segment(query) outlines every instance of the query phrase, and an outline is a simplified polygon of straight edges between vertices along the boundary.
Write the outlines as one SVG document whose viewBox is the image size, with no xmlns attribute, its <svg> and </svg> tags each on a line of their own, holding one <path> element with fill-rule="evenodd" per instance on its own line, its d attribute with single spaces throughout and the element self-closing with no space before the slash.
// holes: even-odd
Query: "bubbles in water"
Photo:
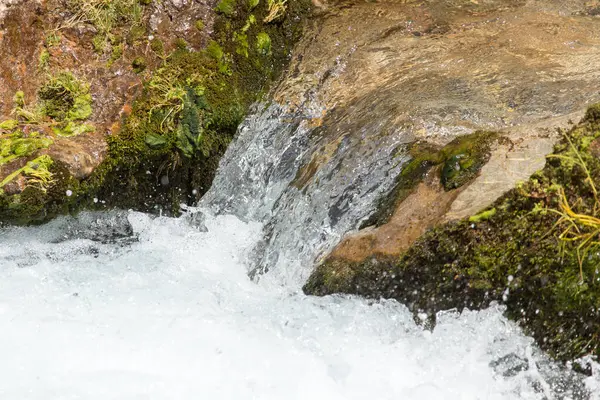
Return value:
<svg viewBox="0 0 600 400">
<path fill-rule="evenodd" d="M 187 219 L 152 218 L 139 213 L 85 214 L 78 218 L 63 218 L 41 227 L 0 230 L 0 352 L 0 399 L 47 399 L 51 397 L 98 399 L 143 397 L 157 399 L 227 398 L 292 399 L 318 398 L 337 399 L 498 399 L 591 398 L 585 389 L 598 384 L 597 364 L 593 376 L 584 380 L 547 360 L 519 330 L 502 316 L 502 308 L 494 307 L 481 312 L 439 313 L 435 329 L 431 333 L 416 326 L 408 309 L 394 301 L 372 302 L 352 297 L 311 298 L 285 288 L 249 281 L 244 261 L 261 234 L 262 225 L 227 216 L 213 217 L 202 209 L 204 232 L 189 225 Z M 79 250 L 91 246 L 98 250 L 93 254 Z M 91 235 L 87 231 L 102 231 L 106 233 Z M 122 237 L 136 238 L 123 243 Z M 28 259 L 28 266 L 18 264 Z"/>
</svg>

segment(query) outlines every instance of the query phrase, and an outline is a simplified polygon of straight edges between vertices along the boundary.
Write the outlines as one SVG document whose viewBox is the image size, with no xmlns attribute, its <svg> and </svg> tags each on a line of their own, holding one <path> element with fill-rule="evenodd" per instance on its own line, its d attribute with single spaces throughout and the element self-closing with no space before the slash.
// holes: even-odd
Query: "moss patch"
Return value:
<svg viewBox="0 0 600 400">
<path fill-rule="evenodd" d="M 593 153 L 600 136 L 600 119 L 596 106 L 591 108 L 583 122 L 565 135 L 569 137 L 559 143 L 544 169 L 497 201 L 491 208 L 471 218 L 437 227 L 429 231 L 399 258 L 374 257 L 360 264 L 354 264 L 339 260 L 329 260 L 318 267 L 304 287 L 305 293 L 321 295 L 338 292 L 357 294 L 373 298 L 395 298 L 417 311 L 432 314 L 443 309 L 458 308 L 478 309 L 488 306 L 491 301 L 499 301 L 507 306 L 507 315 L 521 324 L 537 341 L 540 346 L 559 359 L 569 360 L 588 354 L 600 355 L 600 246 L 594 242 L 582 261 L 583 281 L 580 277 L 577 242 L 566 242 L 558 237 L 565 227 L 555 226 L 559 220 L 560 192 L 564 193 L 577 212 L 595 217 L 600 211 L 586 171 L 579 164 L 572 162 L 571 140 L 585 162 L 594 183 L 600 182 L 600 159 Z"/>
<path fill-rule="evenodd" d="M 107 207 L 115 205 L 149 211 L 159 208 L 169 214 L 178 214 L 181 203 L 192 204 L 209 188 L 220 159 L 250 105 L 264 94 L 269 84 L 287 64 L 290 48 L 300 36 L 302 16 L 309 12 L 310 1 L 297 1 L 275 25 L 262 22 L 269 12 L 269 3 L 251 5 L 243 1 L 222 1 L 216 6 L 220 13 L 215 22 L 213 39 L 204 50 L 195 51 L 184 45 L 176 46 L 172 53 L 166 55 L 163 43 L 157 38 L 150 43 L 151 48 L 162 60 L 162 66 L 146 76 L 142 93 L 133 104 L 131 114 L 123 121 L 121 130 L 109 137 L 109 151 L 107 159 L 83 185 L 86 198 L 96 197 L 102 199 Z"/>
<path fill-rule="evenodd" d="M 458 188 L 474 179 L 489 159 L 492 145 L 503 139 L 498 133 L 481 131 L 477 131 L 468 135 L 458 137 L 442 148 L 435 147 L 425 142 L 415 142 L 407 148 L 398 149 L 399 156 L 405 156 L 407 152 L 411 159 L 403 167 L 390 194 L 382 199 L 378 205 L 376 212 L 360 226 L 361 229 L 371 225 L 380 226 L 388 222 L 397 206 L 410 194 L 423 179 L 433 166 L 441 166 L 440 180 L 446 191 Z"/>
</svg>

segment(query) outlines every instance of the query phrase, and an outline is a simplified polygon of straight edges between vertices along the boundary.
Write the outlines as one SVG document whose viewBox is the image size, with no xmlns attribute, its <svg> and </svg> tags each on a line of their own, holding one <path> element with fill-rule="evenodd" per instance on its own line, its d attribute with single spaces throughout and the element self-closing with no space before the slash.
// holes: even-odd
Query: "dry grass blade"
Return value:
<svg viewBox="0 0 600 400">
<path fill-rule="evenodd" d="M 550 158 L 555 158 L 560 159 L 578 166 L 583 170 L 586 176 L 584 182 L 588 184 L 592 192 L 594 200 L 594 205 L 592 215 L 576 211 L 577 205 L 581 202 L 581 198 L 573 205 L 570 204 L 566 194 L 562 187 L 558 189 L 559 205 L 558 210 L 548 210 L 560 216 L 560 218 L 551 230 L 553 230 L 560 226 L 566 226 L 558 236 L 562 243 L 577 243 L 576 251 L 579 267 L 580 282 L 583 282 L 583 262 L 585 257 L 592 247 L 600 245 L 599 237 L 600 233 L 600 218 L 598 218 L 597 213 L 600 208 L 600 203 L 597 190 L 589 169 L 581 154 L 570 138 L 564 135 L 570 146 L 571 154 L 551 155 Z M 562 246 L 563 252 L 565 247 Z"/>
</svg>

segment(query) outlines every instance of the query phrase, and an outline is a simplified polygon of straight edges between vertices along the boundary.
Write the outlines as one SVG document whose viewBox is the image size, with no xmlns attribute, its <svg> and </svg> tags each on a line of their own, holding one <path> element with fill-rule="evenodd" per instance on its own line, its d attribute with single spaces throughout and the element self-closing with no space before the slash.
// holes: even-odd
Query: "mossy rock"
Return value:
<svg viewBox="0 0 600 400">
<path fill-rule="evenodd" d="M 371 298 L 394 298 L 410 307 L 415 312 L 425 312 L 433 317 L 439 311 L 454 308 L 482 309 L 494 301 L 507 305 L 507 316 L 516 321 L 545 349 L 558 359 L 571 360 L 589 354 L 600 356 L 600 246 L 594 242 L 579 256 L 577 250 L 582 241 L 566 241 L 559 238 L 570 226 L 561 207 L 561 192 L 576 214 L 598 217 L 599 207 L 594 188 L 600 185 L 600 159 L 592 153 L 600 130 L 592 116 L 597 108 L 591 107 L 587 117 L 558 143 L 545 168 L 495 202 L 491 207 L 470 218 L 441 225 L 429 230 L 408 250 L 399 257 L 372 257 L 358 264 L 340 259 L 329 259 L 317 267 L 304 287 L 306 294 L 324 295 L 334 293 L 356 294 Z M 585 233 L 587 228 L 579 224 L 577 232 Z"/>
<path fill-rule="evenodd" d="M 456 189 L 472 181 L 479 173 L 482 167 L 486 164 L 490 157 L 492 146 L 496 143 L 505 139 L 498 132 L 476 131 L 472 133 L 456 138 L 442 148 L 430 144 L 426 142 L 414 142 L 406 147 L 402 147 L 397 150 L 397 157 L 402 157 L 407 155 L 411 158 L 404 164 L 391 192 L 380 201 L 377 207 L 377 212 L 360 225 L 361 229 L 371 225 L 380 226 L 388 222 L 397 206 L 411 193 L 433 167 L 437 167 L 441 170 L 440 177 L 441 184 L 447 191 Z"/>
<path fill-rule="evenodd" d="M 498 137 L 497 133 L 487 132 L 476 132 L 473 134 L 459 137 L 443 148 L 441 154 L 443 165 L 441 173 L 441 182 L 445 190 L 452 190 L 460 187 L 474 178 L 489 159 L 490 155 L 491 145 Z"/>
<path fill-rule="evenodd" d="M 276 22 L 264 22 L 269 12 L 269 2 L 225 1 L 220 3 L 208 48 L 197 51 L 182 37 L 167 45 L 157 36 L 148 43 L 152 51 L 129 61 L 132 69 L 139 74 L 143 88 L 120 123 L 112 126 L 121 128 L 107 136 L 108 151 L 104 160 L 88 178 L 80 181 L 65 177 L 68 171 L 62 164 L 60 178 L 43 188 L 26 184 L 25 190 L 15 195 L 1 194 L 0 221 L 19 223 L 37 223 L 62 212 L 75 212 L 83 208 L 119 207 L 175 215 L 180 212 L 180 204 L 194 204 L 210 186 L 220 159 L 251 104 L 260 99 L 287 64 L 292 47 L 300 37 L 303 23 L 312 6 L 309 0 L 291 2 Z M 12 135 L 26 123 L 28 132 L 36 123 L 47 136 L 71 136 L 89 132 L 95 127 L 87 122 L 94 112 L 89 86 L 82 77 L 64 71 L 51 74 L 38 92 L 38 104 L 26 106 L 24 93 L 19 93 L 15 101 L 18 118 L 0 124 L 0 135 Z M 118 2 L 111 0 L 100 7 L 109 19 L 90 17 L 88 22 L 96 28 L 95 42 L 102 50 L 102 57 L 109 57 L 109 63 L 121 58 L 125 43 L 134 44 L 149 30 L 144 21 L 144 2 L 137 0 Z M 36 157 L 38 151 L 47 145 L 26 135 L 12 141 L 8 152 L 3 147 L 3 162 L 11 162 L 16 157 Z M 71 196 L 50 194 L 64 181 L 69 181 Z M 57 36 L 48 36 L 47 48 L 58 45 Z M 11 186 L 11 192 L 22 190 L 23 178 L 18 185 Z M 244 52 L 237 51 L 243 36 Z M 205 29 L 199 21 L 196 28 Z"/>
<path fill-rule="evenodd" d="M 219 14 L 215 21 L 213 38 L 204 50 L 192 51 L 183 39 L 179 40 L 172 52 L 167 55 L 163 42 L 156 38 L 151 41 L 150 47 L 163 61 L 162 66 L 149 76 L 140 95 L 133 105 L 131 114 L 124 122 L 120 131 L 109 137 L 108 157 L 89 179 L 82 183 L 88 202 L 92 197 L 102 199 L 102 207 L 118 206 L 147 211 L 159 210 L 173 216 L 179 213 L 181 204 L 194 204 L 210 186 L 220 160 L 250 105 L 261 97 L 287 64 L 292 46 L 299 39 L 304 18 L 310 11 L 311 6 L 308 0 L 297 1 L 290 4 L 283 19 L 272 25 L 263 22 L 269 11 L 268 2 L 250 4 L 243 1 L 225 1 L 218 3 Z M 242 35 L 246 41 L 245 51 L 238 52 Z"/>
</svg>

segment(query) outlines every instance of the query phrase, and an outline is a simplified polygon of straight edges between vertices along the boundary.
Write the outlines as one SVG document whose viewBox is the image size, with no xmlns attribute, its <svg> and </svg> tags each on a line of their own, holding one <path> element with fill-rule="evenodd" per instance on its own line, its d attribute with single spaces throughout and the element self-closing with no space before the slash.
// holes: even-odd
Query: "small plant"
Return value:
<svg viewBox="0 0 600 400">
<path fill-rule="evenodd" d="M 39 57 L 38 64 L 38 68 L 41 70 L 47 70 L 49 65 L 50 55 L 50 53 L 44 48 L 41 52 Z"/>
<path fill-rule="evenodd" d="M 61 43 L 61 38 L 58 32 L 56 31 L 52 31 L 47 35 L 45 39 L 45 43 L 47 47 L 52 47 L 57 46 Z"/>
<path fill-rule="evenodd" d="M 579 266 L 579 272 L 580 282 L 584 281 L 583 268 L 583 263 L 585 258 L 592 249 L 600 245 L 599 234 L 600 236 L 600 219 L 598 213 L 600 210 L 600 203 L 597 190 L 589 168 L 582 155 L 569 136 L 565 134 L 565 138 L 569 146 L 569 151 L 564 154 L 552 154 L 547 157 L 559 159 L 569 165 L 579 167 L 585 174 L 584 184 L 587 184 L 593 195 L 593 204 L 592 209 L 585 212 L 578 212 L 576 210 L 581 202 L 581 198 L 573 204 L 570 203 L 563 187 L 559 186 L 555 188 L 558 195 L 558 209 L 544 208 L 543 211 L 548 211 L 556 214 L 560 217 L 551 230 L 562 229 L 557 238 L 562 242 L 562 251 L 564 251 L 567 244 L 572 244 L 577 245 L 575 249 Z"/>
<path fill-rule="evenodd" d="M 45 192 L 49 186 L 53 183 L 53 175 L 49 168 L 53 165 L 53 161 L 48 155 L 44 155 L 34 159 L 34 160 L 27 162 L 25 166 L 15 171 L 3 179 L 0 183 L 0 190 L 9 183 L 19 176 L 24 175 L 27 179 L 27 186 L 35 185 Z"/>
<path fill-rule="evenodd" d="M 265 55 L 269 55 L 271 52 L 271 39 L 267 33 L 261 32 L 262 33 L 258 33 L 256 40 L 256 47 L 260 54 Z"/>
<path fill-rule="evenodd" d="M 111 42 L 115 39 L 113 31 L 120 26 L 128 26 L 129 30 L 137 29 L 143 25 L 143 15 L 144 11 L 143 6 L 147 3 L 136 0 L 68 0 L 67 4 L 69 9 L 74 12 L 73 16 L 57 29 L 55 31 L 82 23 L 87 23 L 91 24 L 96 28 L 98 32 L 93 41 L 94 48 L 97 52 L 102 53 L 111 46 Z"/>
<path fill-rule="evenodd" d="M 174 123 L 175 119 L 183 109 L 186 96 L 184 88 L 170 79 L 159 71 L 148 84 L 148 88 L 154 92 L 157 96 L 156 101 L 149 111 L 148 118 L 152 119 L 153 115 L 160 111 L 162 116 L 160 127 L 161 131 L 171 130 L 174 129 Z"/>
<path fill-rule="evenodd" d="M 287 8 L 287 0 L 268 0 L 268 13 L 264 20 L 265 23 L 269 23 L 277 20 L 283 17 Z"/>
<path fill-rule="evenodd" d="M 76 78 L 69 72 L 62 72 L 54 76 L 50 76 L 47 82 L 41 88 L 38 93 L 44 115 L 50 117 L 59 122 L 81 121 L 90 117 L 92 113 L 92 97 L 90 93 L 88 84 Z"/>
<path fill-rule="evenodd" d="M 144 57 L 136 57 L 132 62 L 132 67 L 134 71 L 134 72 L 139 73 L 143 72 L 147 67 L 147 63 Z"/>
</svg>

